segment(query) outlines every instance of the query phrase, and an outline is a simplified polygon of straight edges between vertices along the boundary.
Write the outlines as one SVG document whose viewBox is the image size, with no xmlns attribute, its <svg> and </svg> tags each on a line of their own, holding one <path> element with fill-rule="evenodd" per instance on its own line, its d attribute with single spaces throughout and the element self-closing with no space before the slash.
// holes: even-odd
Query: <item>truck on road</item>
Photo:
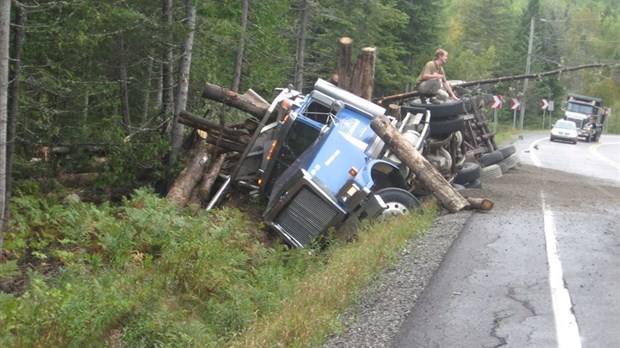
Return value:
<svg viewBox="0 0 620 348">
<path fill-rule="evenodd" d="M 575 123 L 578 130 L 578 137 L 583 139 L 587 142 L 591 141 L 596 142 L 599 140 L 602 133 L 604 124 L 609 112 L 608 108 L 603 106 L 603 100 L 600 98 L 592 97 L 569 93 L 567 97 L 564 118 Z"/>
</svg>

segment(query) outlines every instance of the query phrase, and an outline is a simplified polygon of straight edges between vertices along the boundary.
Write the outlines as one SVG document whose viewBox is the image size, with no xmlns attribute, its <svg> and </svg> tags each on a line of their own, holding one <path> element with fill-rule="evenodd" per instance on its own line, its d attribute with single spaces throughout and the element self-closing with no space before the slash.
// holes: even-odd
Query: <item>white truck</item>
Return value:
<svg viewBox="0 0 620 348">
<path fill-rule="evenodd" d="M 609 113 L 609 109 L 603 106 L 603 100 L 600 98 L 592 97 L 569 93 L 567 97 L 565 109 L 564 119 L 575 123 L 578 130 L 578 137 L 583 139 L 587 142 L 591 141 L 596 142 L 599 140 L 603 130 L 604 123 Z"/>
</svg>

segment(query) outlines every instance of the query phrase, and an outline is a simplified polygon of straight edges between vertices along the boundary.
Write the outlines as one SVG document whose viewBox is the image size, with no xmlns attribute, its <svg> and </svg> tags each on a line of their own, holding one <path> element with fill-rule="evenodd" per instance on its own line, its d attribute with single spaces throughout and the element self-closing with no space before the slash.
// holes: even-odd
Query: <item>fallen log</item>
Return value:
<svg viewBox="0 0 620 348">
<path fill-rule="evenodd" d="M 193 190 L 187 204 L 193 212 L 197 212 L 202 206 L 204 202 L 208 202 L 210 198 L 213 185 L 224 164 L 227 154 L 223 154 L 218 156 L 217 160 L 210 164 L 208 171 L 204 173 L 200 182 Z"/>
<path fill-rule="evenodd" d="M 396 155 L 400 159 L 408 166 L 426 188 L 430 190 L 434 195 L 450 212 L 454 213 L 462 210 L 470 206 L 469 202 L 458 193 L 437 170 L 434 166 L 423 157 L 398 131 L 391 123 L 387 117 L 382 115 L 374 118 L 370 126 L 389 147 Z"/>
<path fill-rule="evenodd" d="M 223 126 L 200 117 L 196 116 L 191 113 L 187 111 L 180 111 L 178 121 L 183 124 L 194 128 L 203 130 L 207 132 L 207 133 L 212 132 L 222 133 L 224 137 L 230 138 L 234 139 L 240 136 L 247 135 L 249 134 L 247 132 L 229 127 Z"/>
<path fill-rule="evenodd" d="M 215 145 L 226 151 L 243 152 L 246 147 L 251 135 L 247 132 L 220 125 L 196 116 L 186 111 L 179 112 L 179 123 L 207 132 L 206 142 L 210 144 Z"/>
<path fill-rule="evenodd" d="M 269 107 L 269 104 L 260 102 L 254 95 L 242 95 L 217 85 L 209 83 L 208 82 L 202 96 L 205 98 L 210 99 L 246 112 L 260 119 L 262 118 Z"/>
<path fill-rule="evenodd" d="M 168 199 L 174 202 L 180 210 L 186 205 L 186 204 L 190 197 L 191 193 L 203 176 L 204 169 L 208 161 L 209 157 L 208 153 L 205 151 L 200 151 L 181 172 L 170 189 L 166 197 Z"/>
<path fill-rule="evenodd" d="M 483 198 L 465 197 L 465 198 L 468 202 L 471 208 L 480 210 L 487 211 L 491 210 L 493 208 L 494 204 L 491 200 Z"/>
</svg>

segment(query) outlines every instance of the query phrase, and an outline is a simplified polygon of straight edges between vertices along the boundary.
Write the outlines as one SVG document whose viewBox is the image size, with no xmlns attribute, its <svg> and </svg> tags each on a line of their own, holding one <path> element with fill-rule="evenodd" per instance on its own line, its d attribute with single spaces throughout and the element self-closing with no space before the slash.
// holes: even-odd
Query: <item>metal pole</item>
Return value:
<svg viewBox="0 0 620 348">
<path fill-rule="evenodd" d="M 528 48 L 527 60 L 526 65 L 526 70 L 525 74 L 527 75 L 530 73 L 530 69 L 532 52 L 533 41 L 534 25 L 534 18 L 532 17 L 531 19 L 529 39 Z M 522 104 L 520 115 L 520 130 L 523 130 L 524 118 L 525 109 L 526 101 L 526 93 L 528 85 L 528 80 L 527 77 L 524 81 L 523 95 L 523 99 Z"/>
</svg>

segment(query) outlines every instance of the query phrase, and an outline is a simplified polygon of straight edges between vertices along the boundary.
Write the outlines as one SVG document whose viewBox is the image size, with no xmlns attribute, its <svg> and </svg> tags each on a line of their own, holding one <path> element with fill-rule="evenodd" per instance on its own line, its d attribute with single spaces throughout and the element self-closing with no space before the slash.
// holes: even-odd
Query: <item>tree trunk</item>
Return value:
<svg viewBox="0 0 620 348">
<path fill-rule="evenodd" d="M 8 111 L 7 107 L 9 79 L 8 79 L 10 27 L 10 18 L 11 0 L 0 0 L 0 252 L 3 250 L 3 236 L 6 224 L 5 217 L 5 209 L 8 205 L 6 200 L 7 194 L 6 189 L 9 178 L 6 175 L 6 170 L 7 164 L 6 160 L 7 150 L 7 131 Z M 2 254 L 0 253 L 0 259 Z"/>
<path fill-rule="evenodd" d="M 376 49 L 372 47 L 365 47 L 363 50 L 356 64 L 350 89 L 352 93 L 357 95 L 367 100 L 371 100 L 373 91 L 376 59 Z"/>
<path fill-rule="evenodd" d="M 152 50 L 149 54 L 147 67 L 146 72 L 146 79 L 144 89 L 144 97 L 142 115 L 141 124 L 146 126 L 149 116 L 150 102 L 152 81 L 153 73 L 153 60 L 152 55 L 153 57 Z"/>
<path fill-rule="evenodd" d="M 179 209 L 182 209 L 186 204 L 190 197 L 191 193 L 203 176 L 204 170 L 209 158 L 208 153 L 203 150 L 199 152 L 181 172 L 170 189 L 167 195 L 167 198 L 175 203 Z"/>
<path fill-rule="evenodd" d="M 129 131 L 131 125 L 129 104 L 128 79 L 127 69 L 125 55 L 126 45 L 123 37 L 119 35 L 117 38 L 117 43 L 119 51 L 119 72 L 120 76 L 119 81 L 119 88 L 121 103 L 121 113 L 123 117 L 123 124 L 126 130 Z"/>
<path fill-rule="evenodd" d="M 216 85 L 208 83 L 203 93 L 204 98 L 210 99 L 246 112 L 258 118 L 262 118 L 269 107 L 269 103 L 257 103 L 255 99 L 237 93 Z"/>
<path fill-rule="evenodd" d="M 426 188 L 430 190 L 435 196 L 449 211 L 453 213 L 469 207 L 468 201 L 462 197 L 428 161 L 404 138 L 385 116 L 376 116 L 371 123 L 371 127 L 390 148 L 412 171 Z"/>
<path fill-rule="evenodd" d="M 171 32 L 172 12 L 172 0 L 162 0 L 162 30 L 163 46 L 164 48 L 162 54 L 162 73 L 162 110 L 163 118 L 166 119 L 174 113 L 173 94 L 173 76 L 172 71 L 173 59 L 172 36 Z"/>
<path fill-rule="evenodd" d="M 179 113 L 186 108 L 188 96 L 189 80 L 195 28 L 196 12 L 196 6 L 192 4 L 192 0 L 186 0 L 187 22 L 188 32 L 184 48 L 180 70 L 180 75 L 174 114 L 172 125 L 171 139 L 172 147 L 171 157 L 176 159 L 181 149 L 183 141 L 183 126 L 178 121 Z"/>
<path fill-rule="evenodd" d="M 305 61 L 305 49 L 307 36 L 307 32 L 308 20 L 310 9 L 308 4 L 308 0 L 301 0 L 300 16 L 301 18 L 300 31 L 298 37 L 298 41 L 295 64 L 295 71 L 294 84 L 295 88 L 299 91 L 303 90 L 304 71 Z"/>
<path fill-rule="evenodd" d="M 242 0 L 241 32 L 239 40 L 236 58 L 234 70 L 233 80 L 231 88 L 232 91 L 237 92 L 239 91 L 240 83 L 242 72 L 245 44 L 247 28 L 248 21 L 249 5 L 249 0 Z"/>
<path fill-rule="evenodd" d="M 341 37 L 338 42 L 339 46 L 338 51 L 338 61 L 337 74 L 338 78 L 337 85 L 344 90 L 351 91 L 351 85 L 352 63 L 352 46 L 353 40 L 348 37 Z"/>
<path fill-rule="evenodd" d="M 24 41 L 25 32 L 24 28 L 25 20 L 25 12 L 22 4 L 16 3 L 15 10 L 15 17 L 13 41 L 13 56 L 11 60 L 12 69 L 10 69 L 7 109 L 7 134 L 6 163 L 6 179 L 4 215 L 5 220 L 9 220 L 9 206 L 11 199 L 12 186 L 10 178 L 12 177 L 12 161 L 15 147 L 16 127 L 19 116 L 19 86 L 21 77 L 22 57 L 22 49 Z M 0 241 L 0 250 L 2 250 L 2 244 Z M 0 228 L 0 234 L 2 233 Z"/>
</svg>

